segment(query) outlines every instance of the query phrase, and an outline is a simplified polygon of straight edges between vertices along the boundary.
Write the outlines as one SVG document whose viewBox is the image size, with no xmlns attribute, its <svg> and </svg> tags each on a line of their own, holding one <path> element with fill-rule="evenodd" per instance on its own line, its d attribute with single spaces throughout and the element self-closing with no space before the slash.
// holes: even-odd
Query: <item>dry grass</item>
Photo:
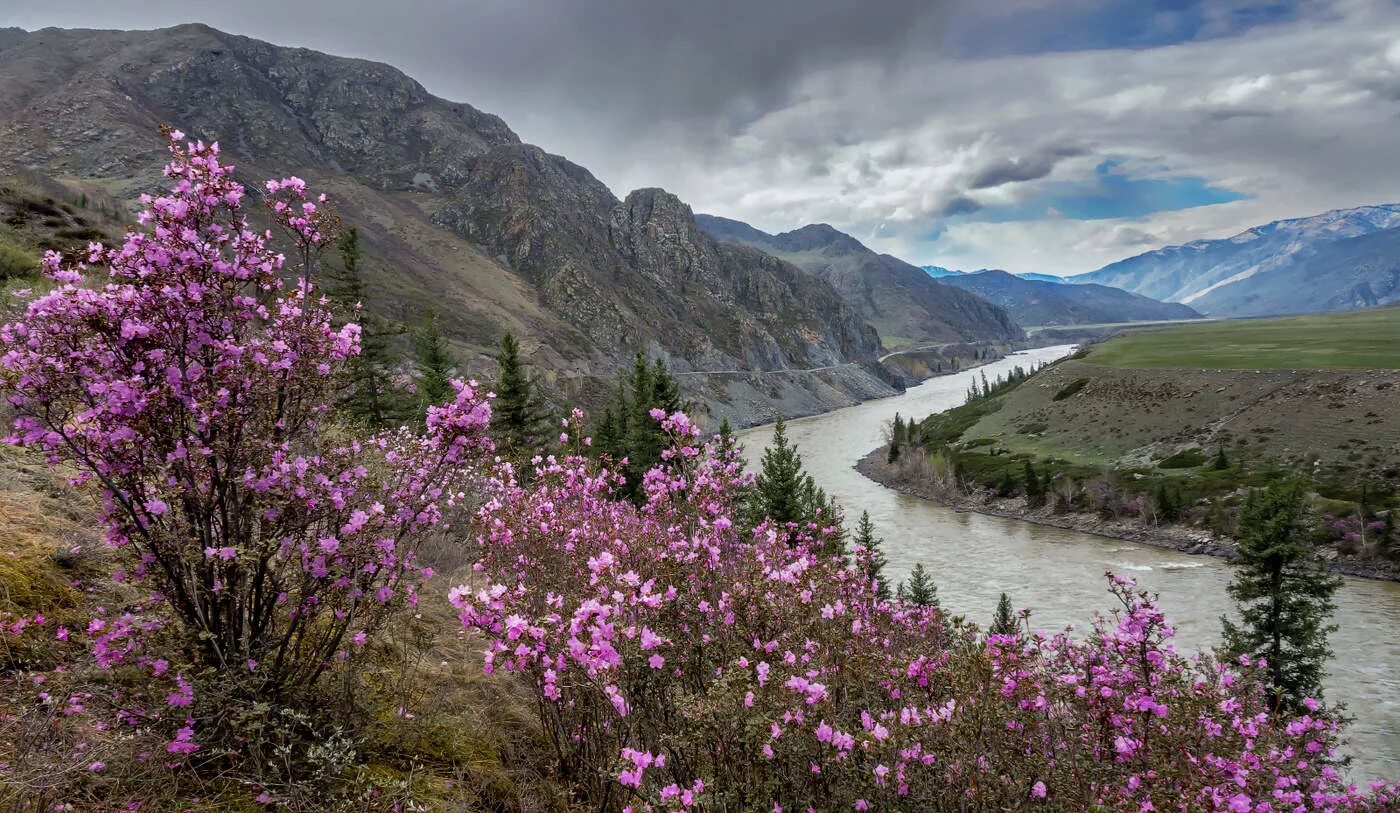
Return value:
<svg viewBox="0 0 1400 813">
<path fill-rule="evenodd" d="M 372 663 L 357 674 L 333 675 L 323 684 L 323 715 L 353 731 L 356 757 L 354 766 L 316 787 L 275 787 L 235 768 L 213 776 L 153 770 L 124 754 L 120 742 L 93 730 L 84 732 L 93 758 L 102 757 L 110 767 L 99 776 L 58 762 L 46 782 L 52 781 L 47 799 L 71 802 L 76 810 L 105 810 L 120 802 L 139 800 L 146 811 L 268 810 L 252 801 L 262 787 L 278 791 L 279 811 L 403 809 L 535 813 L 570 810 L 568 789 L 554 781 L 554 753 L 542 733 L 529 692 L 513 675 L 486 675 L 481 668 L 483 643 L 463 630 L 445 595 L 450 586 L 470 579 L 469 552 L 456 532 L 436 538 L 425 552 L 439 573 L 425 588 L 419 608 L 384 631 L 374 645 Z M 113 561 L 96 532 L 97 498 L 88 491 L 74 488 L 31 455 L 0 446 L 0 611 L 12 618 L 44 613 L 49 625 L 33 634 L 0 638 L 0 718 L 34 718 L 33 693 L 27 673 L 49 668 L 59 652 L 51 631 L 60 624 L 80 629 L 95 604 L 117 605 L 123 596 L 109 578 Z M 27 810 L 24 789 L 0 784 L 0 809 Z M 0 761 L 10 761 L 16 742 L 0 743 Z M 332 802 L 317 788 L 330 788 L 336 800 Z M 42 713 L 33 724 L 45 727 Z"/>
</svg>

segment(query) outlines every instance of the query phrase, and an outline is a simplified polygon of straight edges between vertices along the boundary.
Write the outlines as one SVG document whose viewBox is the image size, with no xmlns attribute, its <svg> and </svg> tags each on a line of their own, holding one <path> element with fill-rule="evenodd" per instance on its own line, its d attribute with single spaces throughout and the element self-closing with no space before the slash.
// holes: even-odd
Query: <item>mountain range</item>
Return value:
<svg viewBox="0 0 1400 813">
<path fill-rule="evenodd" d="M 1001 269 L 980 269 L 976 271 L 969 271 L 955 270 L 935 265 L 924 265 L 919 267 L 927 274 L 936 279 L 940 279 L 948 277 L 957 277 L 983 273 L 989 271 L 997 271 Z M 1030 272 L 1017 273 L 1003 272 L 1022 279 L 1060 284 L 1066 282 L 1065 278 L 1056 275 Z"/>
<path fill-rule="evenodd" d="M 490 373 L 489 353 L 504 330 L 515 331 L 550 388 L 563 398 L 585 402 L 607 389 L 611 375 L 637 351 L 663 356 L 697 402 L 715 414 L 750 423 L 761 412 L 806 413 L 894 392 L 873 364 L 882 347 L 880 335 L 826 280 L 755 248 L 719 242 L 700 229 L 688 205 L 661 189 L 641 189 L 620 200 L 583 167 L 521 141 L 501 119 L 462 103 L 437 98 L 392 66 L 271 44 L 194 24 L 153 31 L 0 29 L 0 173 L 24 172 L 61 180 L 73 195 L 109 193 L 126 202 L 162 186 L 160 124 L 171 124 L 200 139 L 217 140 L 255 197 L 259 179 L 297 174 L 331 195 L 345 221 L 359 228 L 367 252 L 370 292 L 383 316 L 412 323 L 434 308 L 468 369 Z M 959 327 L 980 338 L 1019 335 L 1006 313 L 986 305 Z"/>
<path fill-rule="evenodd" d="M 726 243 L 759 249 L 797 266 L 828 282 L 861 316 L 878 329 L 888 347 L 946 342 L 1019 339 L 1024 335 L 1010 312 L 977 296 L 936 281 L 920 269 L 893 256 L 876 253 L 852 237 L 826 224 L 815 224 L 779 234 L 769 234 L 740 221 L 703 214 L 696 217 L 700 227 L 716 239 Z"/>
<path fill-rule="evenodd" d="M 1027 327 L 1099 324 L 1121 322 L 1191 319 L 1201 315 L 1191 307 L 1176 303 L 1166 303 L 1138 294 L 1099 284 L 1066 285 L 1062 282 L 1049 282 L 997 270 L 985 270 L 973 273 L 953 275 L 941 280 L 944 285 L 962 288 L 1010 311 L 1017 323 Z"/>
<path fill-rule="evenodd" d="M 1331 211 L 1311 217 L 1278 221 L 1259 226 L 1225 239 L 1196 241 L 1140 254 L 1082 275 L 1067 278 L 1068 283 L 1108 285 L 1158 299 L 1186 304 L 1210 316 L 1249 316 L 1357 309 L 1400 302 L 1400 203 Z"/>
</svg>

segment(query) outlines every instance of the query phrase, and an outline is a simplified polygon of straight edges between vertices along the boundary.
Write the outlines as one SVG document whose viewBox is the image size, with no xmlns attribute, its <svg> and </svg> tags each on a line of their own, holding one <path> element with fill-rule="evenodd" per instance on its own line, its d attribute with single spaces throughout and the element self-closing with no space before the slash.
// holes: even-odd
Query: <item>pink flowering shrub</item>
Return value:
<svg viewBox="0 0 1400 813">
<path fill-rule="evenodd" d="M 577 456 L 543 463 L 529 489 L 506 481 L 480 513 L 481 583 L 452 591 L 464 624 L 487 635 L 487 667 L 521 674 L 533 687 L 565 773 L 583 788 L 590 805 L 602 810 L 1180 810 L 1382 810 L 1395 803 L 1394 789 L 1378 788 L 1371 797 L 1344 786 L 1335 771 L 1337 726 L 1320 712 L 1294 720 L 1272 719 L 1249 664 L 1234 668 L 1178 655 L 1170 646 L 1171 629 L 1148 597 L 1121 579 L 1110 584 L 1122 607 L 1082 638 L 1025 634 L 984 638 L 967 629 L 954 629 L 934 610 L 880 601 L 860 570 L 808 537 L 793 546 L 767 525 L 747 536 L 736 530 L 734 493 L 743 482 L 738 462 L 698 443 L 695 428 L 679 413 L 663 420 L 676 443 L 644 483 L 648 501 L 639 508 L 613 497 L 614 475 Z"/>
<path fill-rule="evenodd" d="M 43 267 L 57 286 L 0 329 L 0 371 L 15 418 L 9 443 L 35 450 L 102 493 L 102 523 L 133 603 L 70 632 L 103 672 L 128 671 L 145 685 L 102 700 L 103 708 L 133 731 L 162 720 L 164 751 L 174 759 L 200 751 L 202 731 L 227 722 L 226 697 L 301 703 L 329 667 L 354 660 L 394 610 L 416 601 L 419 582 L 431 574 L 416 559 L 417 545 L 459 495 L 477 460 L 488 450 L 489 405 L 473 385 L 458 382 L 451 402 L 428 410 L 426 429 L 337 442 L 324 424 L 338 369 L 358 351 L 358 325 L 333 329 L 330 310 L 312 282 L 318 251 L 333 235 L 337 218 L 295 178 L 267 182 L 266 198 L 272 218 L 287 231 L 299 264 L 290 279 L 269 233 L 252 230 L 244 214 L 245 192 L 219 160 L 217 144 L 183 143 L 183 134 L 170 132 L 169 194 L 146 199 L 139 224 L 117 248 L 91 244 L 81 258 L 47 254 Z M 196 686 L 216 686 L 220 699 L 201 705 Z"/>
</svg>

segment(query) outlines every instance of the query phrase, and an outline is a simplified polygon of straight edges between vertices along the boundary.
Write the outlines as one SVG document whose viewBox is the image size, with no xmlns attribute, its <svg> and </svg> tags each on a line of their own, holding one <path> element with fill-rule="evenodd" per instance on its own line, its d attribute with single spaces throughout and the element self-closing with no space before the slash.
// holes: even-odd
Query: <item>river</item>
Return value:
<svg viewBox="0 0 1400 813">
<path fill-rule="evenodd" d="M 958 512 L 930 501 L 901 494 L 865 478 L 853 468 L 857 460 L 883 443 L 882 431 L 897 413 L 918 418 L 962 404 L 972 376 L 963 374 L 932 379 L 899 395 L 787 423 L 789 437 L 799 448 L 806 469 L 827 492 L 838 497 L 851 521 L 866 509 L 884 541 L 888 577 L 896 583 L 921 561 L 936 581 L 943 608 L 987 625 L 1002 591 L 1009 593 L 1016 607 L 1030 606 L 1035 628 L 1053 630 L 1072 624 L 1083 629 L 1097 612 L 1111 609 L 1103 571 L 1134 576 L 1140 585 L 1159 594 L 1161 607 L 1176 627 L 1178 650 L 1189 651 L 1216 646 L 1220 636 L 1220 619 L 1231 603 L 1224 589 L 1232 574 L 1228 562 L 1213 556 L 1196 556 L 1013 519 Z M 1326 700 L 1345 703 L 1354 717 L 1346 750 L 1354 759 L 1349 777 L 1358 782 L 1379 778 L 1400 779 L 1400 583 L 1348 578 L 1336 597 L 1335 632 L 1330 639 L 1335 653 L 1326 682 Z M 1071 352 L 1070 345 L 1029 350 L 981 368 L 991 380 L 1015 366 L 1051 361 Z M 737 433 L 749 461 L 757 461 L 773 434 L 771 424 Z"/>
</svg>

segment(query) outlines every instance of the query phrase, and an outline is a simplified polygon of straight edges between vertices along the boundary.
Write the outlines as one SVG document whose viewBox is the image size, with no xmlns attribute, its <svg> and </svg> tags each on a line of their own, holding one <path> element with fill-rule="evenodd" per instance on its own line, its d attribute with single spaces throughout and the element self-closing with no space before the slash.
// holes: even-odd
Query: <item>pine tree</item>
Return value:
<svg viewBox="0 0 1400 813">
<path fill-rule="evenodd" d="M 528 460 L 544 445 L 546 428 L 546 412 L 537 389 L 535 380 L 527 374 L 520 359 L 518 342 L 508 331 L 502 338 L 496 359 L 499 367 L 499 372 L 493 387 L 496 397 L 492 404 L 491 426 L 493 431 L 493 439 L 505 456 Z"/>
<path fill-rule="evenodd" d="M 864 571 L 867 581 L 875 583 L 877 597 L 882 600 L 889 600 L 891 593 L 888 580 L 883 574 L 883 569 L 887 563 L 882 551 L 883 540 L 875 536 L 874 527 L 869 517 L 868 511 L 862 511 L 853 540 L 854 544 L 865 549 L 868 553 Z"/>
<path fill-rule="evenodd" d="M 898 596 L 905 601 L 918 606 L 933 607 L 940 607 L 936 586 L 921 563 L 917 563 L 914 567 L 907 583 L 901 582 L 898 587 Z"/>
<path fill-rule="evenodd" d="M 622 459 L 627 459 L 627 465 L 621 469 L 627 481 L 619 493 L 639 504 L 645 497 L 640 485 L 645 473 L 662 461 L 662 453 L 669 441 L 658 420 L 650 414 L 654 408 L 670 414 L 684 409 L 676 380 L 667 370 L 660 358 L 650 362 L 638 351 L 630 368 L 620 374 L 612 403 L 603 413 L 593 429 L 593 449 L 596 454 L 609 456 L 615 468 Z"/>
<path fill-rule="evenodd" d="M 775 425 L 773 439 L 763 454 L 760 471 L 755 479 L 751 499 L 751 521 L 756 525 L 766 517 L 779 524 L 800 523 L 805 520 L 802 501 L 804 482 L 801 460 L 796 447 L 790 444 L 787 438 L 785 422 L 779 419 Z"/>
<path fill-rule="evenodd" d="M 896 463 L 899 458 L 905 430 L 903 421 L 900 415 L 896 412 L 891 429 L 891 438 L 887 455 L 887 463 Z"/>
<path fill-rule="evenodd" d="M 989 629 L 989 634 L 996 635 L 1016 635 L 1019 631 L 1019 625 L 1009 597 L 1006 592 L 1001 592 L 993 620 Z"/>
<path fill-rule="evenodd" d="M 424 407 L 442 404 L 452 397 L 453 392 L 451 384 L 452 373 L 455 365 L 441 328 L 436 310 L 429 310 L 424 321 L 414 333 L 414 342 L 416 353 L 415 364 L 418 374 L 419 403 Z"/>
<path fill-rule="evenodd" d="M 1331 653 L 1326 638 L 1336 627 L 1327 623 L 1334 606 L 1332 599 L 1342 580 L 1323 569 L 1305 536 L 1303 495 L 1298 485 L 1272 487 L 1249 495 L 1240 520 L 1235 575 L 1227 590 L 1236 603 L 1241 622 L 1240 626 L 1223 616 L 1224 651 L 1233 658 L 1242 655 L 1266 659 L 1268 679 L 1275 707 L 1292 713 L 1301 711 L 1303 697 L 1320 698 L 1323 668 Z"/>
<path fill-rule="evenodd" d="M 1174 496 L 1164 484 L 1158 483 L 1153 500 L 1154 507 L 1157 519 L 1160 523 L 1172 523 L 1180 519 L 1180 498 L 1178 493 Z"/>
<path fill-rule="evenodd" d="M 363 257 L 357 230 L 352 226 L 337 239 L 339 263 L 330 267 L 328 293 L 341 324 L 354 321 L 360 325 L 360 353 L 346 362 L 347 390 L 340 406 L 351 419 L 372 429 L 378 429 L 398 423 L 406 417 L 407 409 L 403 395 L 392 386 L 391 377 L 396 361 L 388 338 L 396 332 L 368 310 L 367 293 L 361 268 Z"/>
<path fill-rule="evenodd" d="M 1024 460 L 1023 465 L 1023 475 L 1027 508 L 1038 508 L 1045 505 L 1046 499 L 1045 486 L 1037 475 L 1029 460 Z"/>
<path fill-rule="evenodd" d="M 1213 469 L 1219 471 L 1225 470 L 1229 468 L 1229 461 L 1224 451 L 1223 446 L 1219 446 L 1212 465 Z"/>
</svg>

